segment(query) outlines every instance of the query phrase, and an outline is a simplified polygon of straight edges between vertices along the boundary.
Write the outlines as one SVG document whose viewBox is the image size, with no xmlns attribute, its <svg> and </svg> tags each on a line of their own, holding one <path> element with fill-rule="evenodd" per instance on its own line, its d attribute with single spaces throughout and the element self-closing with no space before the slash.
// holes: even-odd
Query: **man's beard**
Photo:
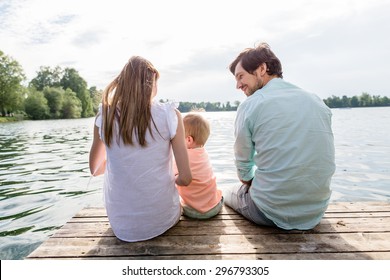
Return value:
<svg viewBox="0 0 390 280">
<path fill-rule="evenodd" d="M 264 86 L 263 81 L 262 79 L 258 79 L 257 82 L 253 88 L 250 88 L 248 93 L 247 96 L 250 96 L 255 92 L 260 89 Z"/>
</svg>

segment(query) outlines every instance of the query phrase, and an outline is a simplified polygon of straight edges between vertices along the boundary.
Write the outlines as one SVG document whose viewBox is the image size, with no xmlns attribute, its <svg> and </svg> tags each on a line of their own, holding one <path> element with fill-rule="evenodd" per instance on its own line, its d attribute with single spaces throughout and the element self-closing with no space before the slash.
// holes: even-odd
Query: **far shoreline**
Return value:
<svg viewBox="0 0 390 280">
<path fill-rule="evenodd" d="M 0 123 L 4 123 L 15 122 L 24 120 L 24 118 L 22 117 L 23 118 L 15 116 L 11 117 L 1 117 L 0 115 Z"/>
</svg>

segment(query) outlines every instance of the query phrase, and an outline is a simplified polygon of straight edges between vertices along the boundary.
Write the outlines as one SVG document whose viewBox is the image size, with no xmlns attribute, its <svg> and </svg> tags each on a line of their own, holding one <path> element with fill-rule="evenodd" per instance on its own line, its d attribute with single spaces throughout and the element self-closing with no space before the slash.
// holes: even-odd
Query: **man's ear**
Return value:
<svg viewBox="0 0 390 280">
<path fill-rule="evenodd" d="M 267 67 L 266 63 L 262 63 L 255 71 L 257 76 L 259 77 L 263 77 L 267 72 Z"/>
</svg>

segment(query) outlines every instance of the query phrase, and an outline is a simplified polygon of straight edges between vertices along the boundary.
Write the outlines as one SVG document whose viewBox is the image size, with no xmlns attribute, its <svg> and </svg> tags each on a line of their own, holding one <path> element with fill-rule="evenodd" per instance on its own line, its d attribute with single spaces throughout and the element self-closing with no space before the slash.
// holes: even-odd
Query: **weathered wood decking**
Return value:
<svg viewBox="0 0 390 280">
<path fill-rule="evenodd" d="M 280 260 L 291 259 L 390 259 L 390 203 L 382 202 L 345 202 L 331 204 L 320 224 L 312 230 L 306 231 L 286 231 L 278 229 L 257 226 L 243 218 L 228 207 L 224 207 L 221 213 L 212 219 L 204 221 L 194 220 L 183 217 L 177 225 L 161 236 L 148 241 L 132 243 L 122 242 L 114 236 L 103 208 L 86 208 L 76 215 L 52 236 L 26 258 L 31 259 L 184 259 L 276 259 Z"/>
</svg>

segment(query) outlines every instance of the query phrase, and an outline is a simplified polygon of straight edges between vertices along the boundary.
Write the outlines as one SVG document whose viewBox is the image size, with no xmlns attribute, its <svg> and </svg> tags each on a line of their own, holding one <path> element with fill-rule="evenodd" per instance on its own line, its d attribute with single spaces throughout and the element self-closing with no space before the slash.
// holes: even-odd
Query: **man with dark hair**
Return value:
<svg viewBox="0 0 390 280">
<path fill-rule="evenodd" d="M 238 108 L 235 123 L 235 138 L 234 148 L 237 173 L 242 184 L 224 190 L 225 203 L 250 220 L 260 225 L 275 226 L 285 229 L 299 229 L 304 230 L 313 228 L 319 223 L 328 205 L 331 193 L 330 186 L 331 178 L 335 170 L 334 148 L 333 135 L 331 127 L 331 111 L 319 97 L 283 80 L 282 69 L 280 61 L 271 50 L 268 44 L 263 43 L 256 47 L 246 49 L 230 64 L 230 70 L 234 75 L 237 82 L 236 87 L 244 92 L 247 98 Z"/>
</svg>

